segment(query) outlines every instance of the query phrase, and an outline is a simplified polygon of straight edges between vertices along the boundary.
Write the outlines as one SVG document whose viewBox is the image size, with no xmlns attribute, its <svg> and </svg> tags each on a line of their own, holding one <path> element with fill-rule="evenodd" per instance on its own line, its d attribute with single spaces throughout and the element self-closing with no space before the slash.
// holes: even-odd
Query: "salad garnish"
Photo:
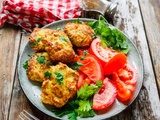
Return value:
<svg viewBox="0 0 160 120">
<path fill-rule="evenodd" d="M 104 17 L 100 15 L 99 20 L 95 20 L 92 22 L 88 22 L 88 25 L 94 29 L 95 35 L 100 37 L 102 44 L 103 47 L 107 47 L 106 46 L 111 48 L 122 52 L 126 54 L 129 52 L 129 46 L 126 42 L 126 38 L 125 35 L 124 35 L 117 29 L 110 25 Z"/>
<path fill-rule="evenodd" d="M 77 91 L 77 95 L 75 99 L 69 101 L 66 105 L 62 107 L 57 109 L 57 108 L 52 110 L 55 114 L 57 117 L 61 117 L 65 115 L 68 115 L 68 119 L 71 120 L 77 120 L 78 115 L 79 116 L 83 118 L 84 117 L 93 117 L 95 114 L 94 110 L 92 108 L 92 103 L 93 95 L 100 89 L 102 85 L 102 81 L 101 80 L 97 80 L 96 83 L 96 85 L 93 84 L 89 85 L 86 83 Z"/>
</svg>

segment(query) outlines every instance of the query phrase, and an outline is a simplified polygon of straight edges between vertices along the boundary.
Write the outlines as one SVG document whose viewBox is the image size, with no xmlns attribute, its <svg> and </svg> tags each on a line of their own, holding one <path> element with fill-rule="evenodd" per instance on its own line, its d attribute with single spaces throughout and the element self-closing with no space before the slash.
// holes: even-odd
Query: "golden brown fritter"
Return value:
<svg viewBox="0 0 160 120">
<path fill-rule="evenodd" d="M 42 102 L 47 104 L 54 105 L 56 107 L 61 107 L 67 103 L 69 99 L 73 98 L 76 94 L 77 88 L 76 90 L 76 86 L 78 79 L 79 76 L 77 72 L 68 67 L 67 65 L 62 63 L 59 63 L 55 66 L 50 66 L 50 70 L 49 68 L 48 73 L 52 73 L 51 74 L 48 80 L 45 80 L 42 85 L 42 91 L 41 98 Z"/>
<path fill-rule="evenodd" d="M 31 44 L 32 49 L 38 51 L 44 51 L 45 49 L 45 47 L 43 43 L 42 42 L 43 38 L 47 37 L 48 36 L 52 36 L 54 31 L 52 29 L 42 28 L 35 28 L 33 32 L 31 33 L 29 37 L 29 41 Z"/>
<path fill-rule="evenodd" d="M 68 37 L 63 31 L 59 30 L 54 30 L 53 34 L 49 36 L 49 35 L 44 38 L 43 39 L 42 41 L 45 46 L 45 50 L 46 50 L 50 57 L 53 62 L 58 62 L 69 63 L 73 62 L 74 56 L 75 58 L 75 53 L 72 47 L 71 41 L 70 41 Z"/>
<path fill-rule="evenodd" d="M 38 53 L 34 53 L 30 59 L 28 61 L 28 70 L 27 75 L 30 80 L 42 82 L 44 81 L 45 77 L 44 73 L 46 72 L 49 67 L 50 64 L 51 66 L 51 62 L 47 52 L 40 52 Z"/>
<path fill-rule="evenodd" d="M 67 23 L 64 27 L 64 31 L 69 37 L 73 45 L 77 46 L 78 47 L 85 47 L 89 46 L 92 40 L 92 36 L 94 35 L 94 30 L 89 26 L 84 23 L 85 22 L 80 23 L 70 22 L 71 23 Z"/>
</svg>

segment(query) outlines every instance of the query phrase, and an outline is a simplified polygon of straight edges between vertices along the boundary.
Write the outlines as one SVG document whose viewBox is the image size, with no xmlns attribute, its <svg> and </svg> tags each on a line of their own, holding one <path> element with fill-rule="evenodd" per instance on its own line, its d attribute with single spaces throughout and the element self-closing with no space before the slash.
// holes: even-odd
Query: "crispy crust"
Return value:
<svg viewBox="0 0 160 120">
<path fill-rule="evenodd" d="M 64 31 L 69 37 L 73 45 L 77 46 L 78 47 L 85 47 L 89 46 L 92 40 L 92 36 L 94 35 L 94 30 L 89 26 L 84 23 L 84 22 L 80 24 L 81 23 L 69 22 L 71 23 L 67 23 L 64 27 Z"/>
<path fill-rule="evenodd" d="M 56 30 L 56 32 L 55 30 L 52 36 L 49 36 L 45 37 L 42 41 L 44 45 L 45 43 L 45 49 L 48 53 L 50 57 L 53 62 L 58 62 L 69 63 L 73 62 L 74 56 L 75 58 L 75 53 L 72 47 L 71 41 L 70 41 L 68 37 L 64 32 L 60 30 Z"/>
<path fill-rule="evenodd" d="M 28 61 L 28 71 L 27 75 L 30 80 L 36 81 L 43 82 L 45 78 L 44 76 L 44 72 L 48 69 L 50 64 L 51 64 L 51 61 L 47 53 L 48 52 L 41 52 L 37 53 L 34 53 L 30 59 Z M 40 64 L 37 59 L 37 57 L 44 57 L 45 59 L 44 64 Z"/>
<path fill-rule="evenodd" d="M 31 33 L 29 37 L 29 41 L 31 44 L 32 49 L 36 51 L 44 51 L 45 50 L 45 46 L 42 42 L 43 38 L 45 38 L 47 36 L 51 36 L 52 35 L 54 31 L 50 29 L 44 28 L 35 28 L 33 32 Z"/>
<path fill-rule="evenodd" d="M 61 107 L 67 103 L 69 99 L 73 98 L 76 94 L 77 88 L 76 90 L 76 86 L 78 79 L 79 76 L 77 72 L 68 67 L 67 65 L 62 63 L 59 63 L 55 66 L 51 66 L 49 70 L 50 73 L 52 73 L 52 77 L 49 79 L 44 81 L 42 85 L 42 91 L 41 98 L 42 102 L 48 104 L 53 105 L 58 108 Z M 56 79 L 56 75 L 53 73 L 57 72 L 59 73 L 63 76 L 63 80 L 61 85 Z"/>
</svg>

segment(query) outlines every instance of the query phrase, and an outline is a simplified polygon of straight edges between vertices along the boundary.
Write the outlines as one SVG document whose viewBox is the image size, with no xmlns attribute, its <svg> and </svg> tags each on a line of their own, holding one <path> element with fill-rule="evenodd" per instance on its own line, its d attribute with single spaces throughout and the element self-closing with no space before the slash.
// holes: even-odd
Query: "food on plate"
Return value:
<svg viewBox="0 0 160 120">
<path fill-rule="evenodd" d="M 116 85 L 117 89 L 117 97 L 120 101 L 124 102 L 122 101 L 127 101 L 131 99 L 132 97 L 133 91 L 134 93 L 136 83 L 138 78 L 138 74 L 136 70 L 130 63 L 126 63 L 124 67 L 120 69 L 117 73 L 113 73 L 112 76 L 112 78 Z"/>
<path fill-rule="evenodd" d="M 114 102 L 116 98 L 117 92 L 115 85 L 112 83 L 110 79 L 106 77 L 103 81 L 103 85 L 98 92 L 94 95 L 93 100 L 93 104 L 92 108 L 95 110 L 103 110 L 107 108 L 109 106 Z"/>
<path fill-rule="evenodd" d="M 64 27 L 64 31 L 69 37 L 73 45 L 77 46 L 78 47 L 84 47 L 89 46 L 92 40 L 92 38 L 94 35 L 94 31 L 91 27 L 87 25 L 83 22 L 71 22 L 67 23 Z"/>
<path fill-rule="evenodd" d="M 48 69 L 50 64 L 51 64 L 51 61 L 47 52 L 40 52 L 36 53 L 32 54 L 32 55 L 28 61 L 27 64 L 28 62 L 27 69 L 27 75 L 30 80 L 36 81 L 43 82 L 45 78 L 44 74 L 47 69 Z"/>
<path fill-rule="evenodd" d="M 85 53 L 81 55 L 75 57 L 75 61 L 81 64 L 78 69 L 79 73 L 80 76 L 78 81 L 77 86 L 78 90 L 85 82 L 91 83 L 89 82 L 95 82 L 97 80 L 102 80 L 104 79 L 104 75 L 102 65 L 101 65 L 99 60 L 94 56 L 88 53 L 83 52 Z M 83 78 L 83 82 L 81 82 L 82 80 Z"/>
<path fill-rule="evenodd" d="M 33 44 L 31 46 L 33 50 L 40 51 L 47 51 L 47 52 L 49 55 L 50 59 L 54 62 L 58 62 L 69 63 L 73 62 L 74 56 L 75 58 L 75 53 L 72 47 L 72 46 L 71 42 L 66 34 L 61 30 L 53 30 L 45 28 L 35 28 L 35 29 L 31 34 L 29 38 L 29 42 Z"/>
<path fill-rule="evenodd" d="M 46 51 L 40 53 L 38 52 L 33 54 L 31 58 L 28 61 L 27 74 L 29 79 L 42 82 L 42 87 L 41 99 L 43 103 L 55 106 L 56 110 L 52 110 L 60 117 L 67 114 L 68 114 L 68 118 L 72 119 L 73 116 L 76 119 L 77 116 L 84 117 L 93 117 L 96 111 L 109 109 L 109 108 L 114 102 L 117 98 L 121 102 L 127 101 L 131 99 L 134 91 L 135 91 L 138 77 L 136 69 L 130 64 L 127 58 L 127 54 L 129 50 L 129 46 L 127 45 L 125 36 L 119 31 L 111 26 L 104 20 L 96 20 L 92 22 L 86 23 L 80 21 L 72 22 L 67 23 L 62 30 L 52 30 L 45 28 L 37 28 L 31 33 L 29 42 L 32 43 L 31 47 L 37 51 Z"/>
<path fill-rule="evenodd" d="M 42 39 L 48 36 L 52 36 L 54 31 L 50 29 L 45 28 L 41 29 L 43 28 L 35 28 L 33 32 L 30 34 L 29 39 L 30 44 L 31 42 L 31 47 L 33 50 L 40 51 L 44 51 L 45 50 L 45 46 L 42 42 Z"/>
<path fill-rule="evenodd" d="M 96 38 L 91 44 L 90 49 L 90 53 L 98 58 L 101 62 L 104 67 L 104 73 L 107 75 L 114 73 L 112 72 L 116 72 L 120 69 L 126 64 L 127 60 L 127 56 L 123 53 L 116 50 L 110 49 L 112 48 L 104 47 L 103 48 L 102 43 L 100 39 L 100 38 Z"/>
<path fill-rule="evenodd" d="M 46 77 L 48 74 L 48 79 L 43 82 L 42 85 L 42 91 L 41 98 L 42 102 L 48 104 L 53 105 L 58 108 L 61 107 L 67 103 L 69 99 L 73 98 L 76 94 L 77 88 L 76 90 L 76 86 L 78 79 L 79 76 L 78 73 L 70 68 L 65 64 L 59 62 L 58 64 L 54 66 L 50 66 L 50 70 L 49 68 L 47 72 L 46 70 Z"/>
<path fill-rule="evenodd" d="M 73 47 L 71 43 L 69 38 L 68 37 L 63 31 L 59 30 L 54 30 L 53 34 L 51 35 L 53 36 L 48 36 L 48 34 L 45 38 L 44 37 L 42 41 L 45 46 L 45 49 L 49 55 L 52 61 L 57 63 L 58 62 L 69 63 L 73 62 L 75 55 L 75 51 L 74 53 Z"/>
</svg>

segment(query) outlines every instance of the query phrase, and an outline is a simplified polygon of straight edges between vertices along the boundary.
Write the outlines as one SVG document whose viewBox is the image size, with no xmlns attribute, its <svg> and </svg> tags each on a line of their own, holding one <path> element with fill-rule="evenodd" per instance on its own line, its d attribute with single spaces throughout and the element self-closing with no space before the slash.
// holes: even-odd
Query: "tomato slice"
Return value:
<svg viewBox="0 0 160 120">
<path fill-rule="evenodd" d="M 77 84 L 77 90 L 79 90 L 86 82 L 88 85 L 92 82 L 91 81 L 87 76 L 87 75 L 83 73 L 83 72 L 79 70 L 79 78 Z"/>
<path fill-rule="evenodd" d="M 117 72 L 118 75 L 121 80 L 125 82 L 125 83 L 129 85 L 130 84 L 131 85 L 135 85 L 138 79 L 138 74 L 135 68 L 134 69 L 134 65 L 133 67 L 130 63 L 127 62 L 124 67 Z"/>
<path fill-rule="evenodd" d="M 121 101 L 125 101 L 130 100 L 130 99 L 132 96 L 132 92 L 131 92 L 129 87 L 122 81 L 120 79 L 117 74 L 118 73 L 113 73 L 112 76 L 112 78 L 115 82 L 117 90 L 117 98 Z"/>
<path fill-rule="evenodd" d="M 103 82 L 104 85 L 102 87 L 99 92 L 96 93 L 93 98 L 93 107 L 92 105 L 93 110 L 103 110 L 110 106 L 115 100 L 116 99 L 117 91 L 116 93 L 116 88 L 112 82 L 107 78 L 105 78 Z"/>
<path fill-rule="evenodd" d="M 126 64 L 127 60 L 127 58 L 125 54 L 121 52 L 108 48 L 109 47 L 103 48 L 101 45 L 101 40 L 98 38 L 97 38 L 93 40 L 90 47 L 90 51 L 89 52 L 97 57 L 101 62 L 104 67 L 104 73 L 107 75 L 114 73 L 112 72 L 116 72 L 120 69 Z"/>
<path fill-rule="evenodd" d="M 88 78 L 95 82 L 97 80 L 103 80 L 104 78 L 103 68 L 102 67 L 98 59 L 94 56 L 90 54 L 86 54 L 88 55 L 83 56 L 85 55 L 81 55 L 76 57 L 76 61 L 82 63 L 80 64 L 84 64 L 83 65 L 79 67 L 79 70 L 83 72 Z"/>
</svg>

